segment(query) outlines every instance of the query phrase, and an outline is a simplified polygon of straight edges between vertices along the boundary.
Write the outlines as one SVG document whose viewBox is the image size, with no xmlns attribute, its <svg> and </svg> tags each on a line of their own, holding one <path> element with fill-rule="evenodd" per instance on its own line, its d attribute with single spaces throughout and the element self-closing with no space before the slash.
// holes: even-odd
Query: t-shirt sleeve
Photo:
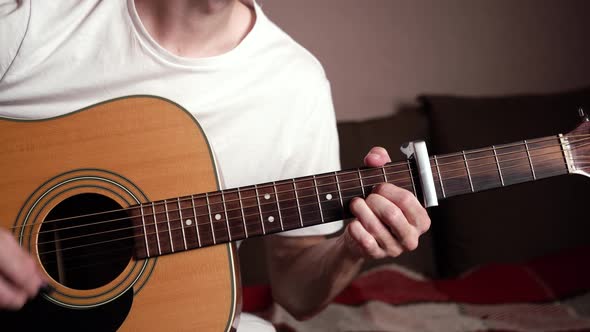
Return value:
<svg viewBox="0 0 590 332">
<path fill-rule="evenodd" d="M 329 81 L 324 78 L 317 89 L 314 100 L 311 104 L 310 111 L 303 122 L 297 137 L 299 143 L 296 149 L 292 155 L 292 160 L 287 164 L 290 169 L 288 173 L 295 174 L 301 176 L 315 174 L 340 170 L 339 142 L 335 116 Z M 315 226 L 279 233 L 284 236 L 301 236 L 324 235 L 330 234 L 339 231 L 343 224 L 342 220 Z"/>
<path fill-rule="evenodd" d="M 0 81 L 5 76 L 18 52 L 23 41 L 28 27 L 30 15 L 31 7 L 30 1 L 24 0 L 0 0 Z"/>
</svg>

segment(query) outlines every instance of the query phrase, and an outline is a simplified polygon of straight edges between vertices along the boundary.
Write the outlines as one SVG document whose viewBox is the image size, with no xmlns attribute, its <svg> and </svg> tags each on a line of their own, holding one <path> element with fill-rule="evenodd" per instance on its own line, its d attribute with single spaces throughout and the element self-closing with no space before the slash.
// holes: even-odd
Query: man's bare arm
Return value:
<svg viewBox="0 0 590 332">
<path fill-rule="evenodd" d="M 376 187 L 366 199 L 354 199 L 350 206 L 351 211 L 356 217 L 339 237 L 327 239 L 321 236 L 296 238 L 273 236 L 266 241 L 267 256 L 269 261 L 269 269 L 274 299 L 298 319 L 305 319 L 324 307 L 357 275 L 365 260 L 397 256 L 406 251 L 416 249 L 420 235 L 427 231 L 430 225 L 430 220 L 426 211 L 414 196 L 408 191 L 390 184 L 383 184 Z M 365 158 L 365 164 L 372 167 L 381 166 L 391 160 L 383 148 L 373 148 Z"/>
</svg>

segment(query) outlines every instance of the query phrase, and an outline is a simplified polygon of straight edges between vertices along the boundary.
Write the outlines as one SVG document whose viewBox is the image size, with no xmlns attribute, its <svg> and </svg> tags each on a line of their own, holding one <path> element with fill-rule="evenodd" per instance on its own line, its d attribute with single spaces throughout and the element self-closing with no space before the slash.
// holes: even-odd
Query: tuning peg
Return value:
<svg viewBox="0 0 590 332">
<path fill-rule="evenodd" d="M 588 114 L 586 114 L 582 107 L 579 107 L 578 110 L 579 115 L 583 120 L 584 121 L 590 121 Z"/>
</svg>

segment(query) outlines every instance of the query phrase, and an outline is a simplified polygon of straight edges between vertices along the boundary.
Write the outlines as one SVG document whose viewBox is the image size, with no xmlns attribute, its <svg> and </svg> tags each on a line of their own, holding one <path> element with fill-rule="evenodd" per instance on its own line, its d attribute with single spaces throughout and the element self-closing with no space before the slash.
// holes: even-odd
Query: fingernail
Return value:
<svg viewBox="0 0 590 332">
<path fill-rule="evenodd" d="M 380 155 L 372 152 L 371 152 L 366 156 L 368 157 L 380 159 Z"/>
</svg>

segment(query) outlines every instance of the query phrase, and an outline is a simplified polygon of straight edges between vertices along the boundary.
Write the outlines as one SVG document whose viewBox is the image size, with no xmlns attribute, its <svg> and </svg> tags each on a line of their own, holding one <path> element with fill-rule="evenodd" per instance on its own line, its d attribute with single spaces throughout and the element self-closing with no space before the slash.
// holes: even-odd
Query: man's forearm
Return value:
<svg viewBox="0 0 590 332">
<path fill-rule="evenodd" d="M 348 247 L 345 238 L 346 232 L 341 236 L 329 239 L 321 237 L 292 238 L 277 236 L 270 238 L 267 242 L 267 251 L 269 259 L 269 267 L 274 299 L 298 319 L 307 318 L 323 308 L 357 275 L 363 263 L 364 259 Z"/>
</svg>

